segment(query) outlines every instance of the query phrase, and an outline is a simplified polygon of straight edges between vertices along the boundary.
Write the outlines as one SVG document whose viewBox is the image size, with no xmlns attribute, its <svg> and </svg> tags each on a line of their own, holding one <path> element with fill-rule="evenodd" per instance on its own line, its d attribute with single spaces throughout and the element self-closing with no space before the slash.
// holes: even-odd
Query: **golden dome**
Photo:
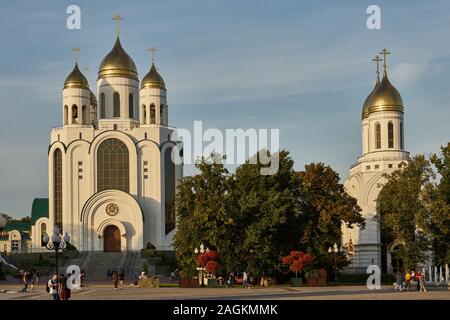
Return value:
<svg viewBox="0 0 450 320">
<path fill-rule="evenodd" d="M 122 47 L 119 38 L 117 36 L 115 44 L 111 51 L 105 56 L 100 65 L 98 76 L 99 78 L 110 77 L 127 77 L 133 79 L 138 80 L 138 76 L 136 67 L 134 62 L 132 59 L 125 51 Z"/>
<path fill-rule="evenodd" d="M 147 74 L 142 80 L 141 84 L 141 88 L 153 88 L 166 89 L 164 80 L 161 76 L 157 71 L 155 66 L 153 62 L 150 70 Z"/>
<path fill-rule="evenodd" d="M 368 112 L 369 114 L 380 111 L 396 111 L 403 112 L 403 102 L 401 97 L 398 91 L 390 82 L 387 77 L 386 73 L 385 73 L 381 82 L 376 88 L 371 95 L 368 104 Z"/>
<path fill-rule="evenodd" d="M 379 84 L 379 82 L 377 82 L 374 87 L 370 94 L 367 96 L 363 104 L 362 117 L 362 119 L 367 118 L 369 114 L 369 106 L 370 99 L 372 95 L 377 88 Z"/>
<path fill-rule="evenodd" d="M 77 64 L 76 62 L 74 68 L 72 71 L 66 78 L 64 84 L 64 89 L 69 88 L 81 88 L 88 89 L 89 87 L 88 82 L 86 78 L 79 69 Z"/>
</svg>

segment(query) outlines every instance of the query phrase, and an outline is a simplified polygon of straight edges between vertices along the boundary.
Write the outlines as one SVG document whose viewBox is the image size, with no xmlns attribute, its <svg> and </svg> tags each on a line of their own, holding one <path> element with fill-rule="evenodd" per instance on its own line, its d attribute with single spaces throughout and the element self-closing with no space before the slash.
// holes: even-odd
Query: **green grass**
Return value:
<svg viewBox="0 0 450 320">
<path fill-rule="evenodd" d="M 177 283 L 160 283 L 160 285 L 158 286 L 163 287 L 179 287 L 179 284 Z"/>
</svg>

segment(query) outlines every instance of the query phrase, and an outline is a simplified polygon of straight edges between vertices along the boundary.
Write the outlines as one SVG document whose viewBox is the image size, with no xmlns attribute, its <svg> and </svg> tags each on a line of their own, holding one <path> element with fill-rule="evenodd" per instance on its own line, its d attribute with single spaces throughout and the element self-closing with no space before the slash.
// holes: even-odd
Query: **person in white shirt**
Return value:
<svg viewBox="0 0 450 320">
<path fill-rule="evenodd" d="M 54 300 L 58 300 L 58 278 L 56 274 L 48 281 L 48 286 L 50 295 L 52 295 L 53 299 Z"/>
</svg>

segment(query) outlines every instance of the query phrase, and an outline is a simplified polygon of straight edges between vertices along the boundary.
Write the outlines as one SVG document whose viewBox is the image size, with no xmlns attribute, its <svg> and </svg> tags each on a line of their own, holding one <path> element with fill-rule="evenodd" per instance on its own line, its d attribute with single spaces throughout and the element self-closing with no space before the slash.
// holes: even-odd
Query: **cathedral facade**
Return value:
<svg viewBox="0 0 450 320">
<path fill-rule="evenodd" d="M 352 263 L 346 271 L 364 273 L 369 265 L 377 265 L 385 272 L 392 272 L 392 252 L 389 246 L 388 235 L 382 231 L 375 217 L 377 213 L 377 207 L 379 194 L 385 182 L 384 173 L 389 173 L 400 168 L 405 165 L 409 159 L 409 153 L 405 150 L 404 127 L 404 107 L 402 99 L 398 91 L 389 81 L 387 72 L 386 57 L 389 52 L 385 49 L 380 53 L 384 54 L 384 66 L 383 76 L 380 81 L 378 63 L 383 60 L 378 57 L 372 61 L 377 61 L 377 76 L 375 86 L 364 102 L 362 112 L 362 154 L 350 169 L 350 173 L 344 184 L 347 192 L 356 199 L 362 210 L 361 214 L 365 218 L 366 224 L 365 229 L 343 227 L 343 244 L 354 249 L 350 252 Z"/>
<path fill-rule="evenodd" d="M 71 242 L 79 251 L 98 251 L 113 252 L 131 250 L 140 250 L 150 244 L 159 250 L 170 250 L 175 229 L 174 201 L 177 181 L 182 178 L 182 165 L 171 161 L 171 154 L 176 142 L 170 139 L 174 128 L 169 127 L 169 113 L 165 83 L 153 62 L 149 71 L 140 82 L 135 63 L 123 49 L 118 34 L 114 46 L 104 58 L 99 67 L 96 94 L 91 91 L 87 80 L 76 63 L 72 71 L 66 78 L 62 92 L 62 126 L 52 129 L 48 153 L 49 191 L 48 216 L 37 219 L 32 226 L 32 240 L 33 252 L 43 247 L 42 238 L 44 234 L 53 235 L 53 226 L 57 226 L 62 234 L 69 233 Z"/>
</svg>

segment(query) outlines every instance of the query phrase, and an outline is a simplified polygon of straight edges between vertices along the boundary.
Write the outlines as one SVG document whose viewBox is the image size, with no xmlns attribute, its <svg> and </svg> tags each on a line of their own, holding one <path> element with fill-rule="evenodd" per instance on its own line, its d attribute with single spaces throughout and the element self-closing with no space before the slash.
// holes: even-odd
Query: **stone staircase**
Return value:
<svg viewBox="0 0 450 320">
<path fill-rule="evenodd" d="M 102 281 L 109 280 L 107 276 L 108 270 L 113 270 L 117 271 L 124 267 L 126 256 L 126 252 L 89 252 L 83 264 L 86 271 L 86 281 Z"/>
</svg>

